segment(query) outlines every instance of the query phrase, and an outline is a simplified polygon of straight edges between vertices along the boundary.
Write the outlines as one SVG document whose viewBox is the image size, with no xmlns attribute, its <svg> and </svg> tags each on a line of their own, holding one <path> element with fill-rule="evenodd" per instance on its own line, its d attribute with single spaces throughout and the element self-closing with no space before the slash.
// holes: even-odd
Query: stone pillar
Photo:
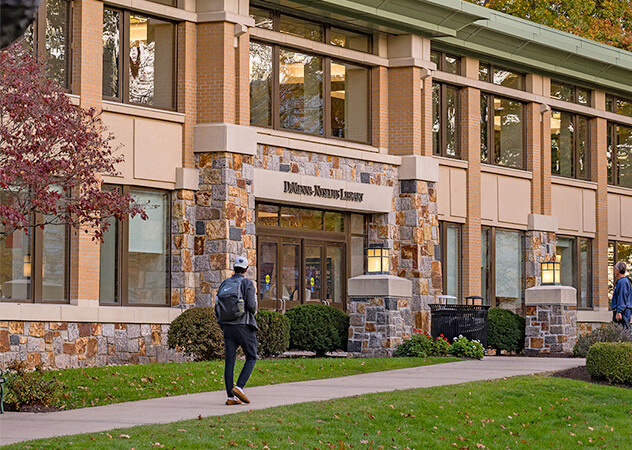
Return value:
<svg viewBox="0 0 632 450">
<path fill-rule="evenodd" d="M 552 354 L 563 355 L 571 353 L 577 339 L 577 332 L 576 289 L 568 286 L 553 285 L 555 286 L 537 286 L 526 290 L 526 307 L 525 354 L 533 356 L 544 354 Z"/>
<path fill-rule="evenodd" d="M 396 221 L 399 233 L 400 256 L 396 275 L 411 280 L 413 284 L 411 307 L 415 326 L 429 333 L 430 315 L 428 306 L 442 290 L 442 274 L 441 263 L 438 258 L 439 237 L 437 199 L 438 164 L 437 160 L 429 157 L 411 155 L 402 157 L 399 176 L 400 179 Z"/>
<path fill-rule="evenodd" d="M 412 284 L 410 280 L 388 275 L 362 275 L 348 280 L 348 292 L 350 299 L 349 307 L 350 321 L 348 348 L 348 352 L 356 357 L 388 357 L 393 355 L 397 347 L 401 344 L 403 339 L 409 339 L 412 333 L 413 325 L 413 318 L 411 310 Z"/>
<path fill-rule="evenodd" d="M 557 217 L 534 214 L 528 215 L 528 230 L 526 234 L 525 255 L 526 253 L 526 287 L 529 288 L 541 285 L 541 263 L 555 260 L 557 223 Z"/>
</svg>

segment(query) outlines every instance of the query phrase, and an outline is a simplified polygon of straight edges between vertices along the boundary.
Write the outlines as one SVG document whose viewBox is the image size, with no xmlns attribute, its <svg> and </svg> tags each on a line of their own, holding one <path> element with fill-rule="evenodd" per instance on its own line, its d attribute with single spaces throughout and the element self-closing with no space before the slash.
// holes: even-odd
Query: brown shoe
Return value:
<svg viewBox="0 0 632 450">
<path fill-rule="evenodd" d="M 242 404 L 242 402 L 239 398 L 233 397 L 232 398 L 228 398 L 225 403 L 227 405 L 237 405 Z"/>
<path fill-rule="evenodd" d="M 231 391 L 232 394 L 240 400 L 245 403 L 250 403 L 250 401 L 248 398 L 244 393 L 242 389 L 237 386 L 235 386 Z"/>
</svg>

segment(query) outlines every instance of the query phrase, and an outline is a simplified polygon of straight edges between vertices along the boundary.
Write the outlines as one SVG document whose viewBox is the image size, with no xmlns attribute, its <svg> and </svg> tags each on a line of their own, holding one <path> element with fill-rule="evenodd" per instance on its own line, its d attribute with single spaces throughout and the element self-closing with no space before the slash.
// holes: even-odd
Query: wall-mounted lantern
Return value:
<svg viewBox="0 0 632 450">
<path fill-rule="evenodd" d="M 560 270 L 561 262 L 561 255 L 557 255 L 556 261 L 543 262 L 541 265 L 541 269 L 542 285 L 560 285 L 561 269 Z"/>
<path fill-rule="evenodd" d="M 389 249 L 384 247 L 380 245 L 375 245 L 366 249 L 367 253 L 367 274 L 371 275 L 380 274 L 389 274 Z"/>
</svg>

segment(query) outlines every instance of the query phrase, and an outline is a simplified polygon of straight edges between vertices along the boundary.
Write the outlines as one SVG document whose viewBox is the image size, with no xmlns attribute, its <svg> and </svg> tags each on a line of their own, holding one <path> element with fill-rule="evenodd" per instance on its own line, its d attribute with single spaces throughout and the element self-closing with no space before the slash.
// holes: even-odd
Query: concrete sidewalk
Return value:
<svg viewBox="0 0 632 450">
<path fill-rule="evenodd" d="M 370 393 L 437 386 L 562 370 L 586 364 L 584 359 L 505 357 L 486 357 L 482 360 L 467 360 L 430 366 L 404 369 L 329 379 L 247 388 L 246 392 L 252 404 L 228 407 L 224 405 L 225 395 L 223 391 L 194 394 L 49 413 L 24 413 L 8 412 L 0 416 L 0 446 L 32 439 L 83 433 L 105 431 L 110 429 L 140 425 L 172 422 L 204 416 L 223 415 L 253 409 L 260 409 L 283 405 L 345 397 Z"/>
</svg>

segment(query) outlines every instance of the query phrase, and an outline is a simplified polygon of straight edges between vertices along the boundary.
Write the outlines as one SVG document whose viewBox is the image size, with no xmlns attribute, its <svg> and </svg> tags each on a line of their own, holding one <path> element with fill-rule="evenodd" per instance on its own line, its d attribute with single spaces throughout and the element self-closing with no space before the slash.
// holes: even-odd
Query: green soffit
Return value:
<svg viewBox="0 0 632 450">
<path fill-rule="evenodd" d="M 595 83 L 611 89 L 632 93 L 632 53 L 460 0 L 273 0 L 274 3 L 359 26 L 394 34 L 412 33 L 428 37 L 440 45 L 447 46 L 464 55 L 518 64 L 539 73 L 568 77 L 591 84 Z"/>
</svg>

